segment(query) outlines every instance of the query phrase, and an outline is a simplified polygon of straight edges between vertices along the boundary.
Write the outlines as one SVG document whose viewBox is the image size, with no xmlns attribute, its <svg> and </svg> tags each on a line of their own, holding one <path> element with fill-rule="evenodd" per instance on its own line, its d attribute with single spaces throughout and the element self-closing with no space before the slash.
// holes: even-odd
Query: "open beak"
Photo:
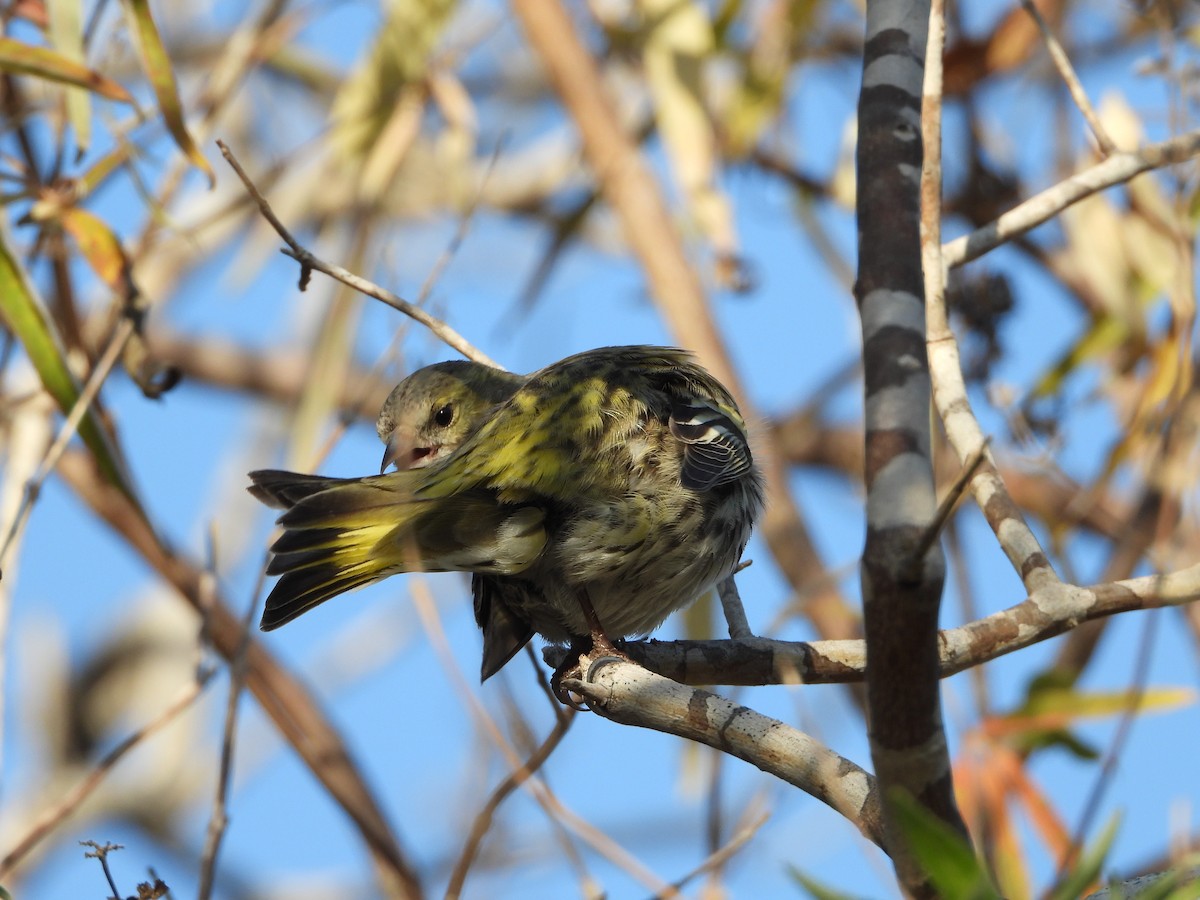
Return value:
<svg viewBox="0 0 1200 900">
<path fill-rule="evenodd" d="M 428 465 L 436 457 L 437 447 L 417 446 L 416 436 L 406 429 L 398 429 L 393 430 L 387 441 L 380 469 L 381 474 L 391 465 L 395 465 L 396 469 L 401 471 L 418 468 Z"/>
</svg>

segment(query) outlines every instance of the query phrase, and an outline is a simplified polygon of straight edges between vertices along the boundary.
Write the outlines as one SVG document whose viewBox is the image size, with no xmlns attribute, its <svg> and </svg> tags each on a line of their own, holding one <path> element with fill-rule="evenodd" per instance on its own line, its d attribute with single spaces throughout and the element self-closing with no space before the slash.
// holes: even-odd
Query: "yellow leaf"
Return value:
<svg viewBox="0 0 1200 900">
<path fill-rule="evenodd" d="M 174 72 L 157 27 L 150 13 L 148 0 L 124 0 L 124 6 L 144 70 L 152 85 L 160 111 L 169 132 L 179 148 L 195 166 L 205 173 L 211 186 L 215 184 L 215 175 L 210 165 L 194 142 L 186 127 Z"/>
<path fill-rule="evenodd" d="M 674 176 L 685 196 L 690 215 L 720 257 L 736 257 L 738 249 L 732 210 L 727 197 L 717 184 L 718 151 L 715 133 L 704 99 L 704 79 L 708 61 L 714 50 L 712 25 L 705 10 L 698 3 L 675 0 L 642 0 L 641 7 L 651 26 L 644 43 L 644 58 L 647 80 L 655 106 L 657 125 L 671 163 Z"/>
<path fill-rule="evenodd" d="M 0 70 L 31 75 L 66 84 L 82 87 L 107 98 L 133 104 L 133 98 L 120 84 L 50 49 L 26 44 L 7 37 L 0 37 Z"/>
<path fill-rule="evenodd" d="M 129 298 L 133 292 L 130 262 L 120 242 L 105 222 L 86 210 L 76 207 L 64 210 L 60 218 L 62 226 L 74 239 L 85 259 L 98 276 L 121 297 Z"/>
</svg>

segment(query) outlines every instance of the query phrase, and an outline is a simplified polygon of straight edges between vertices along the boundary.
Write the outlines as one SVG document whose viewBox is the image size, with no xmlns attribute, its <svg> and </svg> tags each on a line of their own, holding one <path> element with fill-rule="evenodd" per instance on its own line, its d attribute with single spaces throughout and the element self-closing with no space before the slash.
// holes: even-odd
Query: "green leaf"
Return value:
<svg viewBox="0 0 1200 900">
<path fill-rule="evenodd" d="M 1061 715 L 1071 719 L 1108 717 L 1124 714 L 1132 710 L 1138 713 L 1171 711 L 1196 702 L 1196 692 L 1190 688 L 1174 687 L 1155 687 L 1139 692 L 1126 691 L 1104 692 L 1084 692 L 1067 689 L 1042 689 L 1031 695 L 1022 714 L 1034 716 L 1043 715 Z"/>
<path fill-rule="evenodd" d="M 120 84 L 51 49 L 31 45 L 6 37 L 0 37 L 0 70 L 35 76 L 62 83 L 82 87 L 107 98 L 133 104 L 133 98 Z"/>
<path fill-rule="evenodd" d="M 858 900 L 854 896 L 825 886 L 806 875 L 793 866 L 789 866 L 789 873 L 809 895 L 817 900 Z"/>
<path fill-rule="evenodd" d="M 1050 900 L 1074 900 L 1085 895 L 1086 889 L 1097 881 L 1117 832 L 1120 820 L 1119 815 L 1114 815 L 1109 821 L 1097 841 L 1088 848 L 1078 862 L 1048 896 Z"/>
<path fill-rule="evenodd" d="M 956 898 L 956 900 L 1001 900 L 986 871 L 969 844 L 962 836 L 923 807 L 910 795 L 902 791 L 896 791 L 891 798 L 894 813 L 904 838 L 912 854 L 939 896 Z"/>
<path fill-rule="evenodd" d="M 44 386 L 65 414 L 70 411 L 79 397 L 80 389 L 67 364 L 59 335 L 29 283 L 22 267 L 10 248 L 6 232 L 0 227 L 0 316 L 23 347 Z M 118 452 L 92 410 L 88 410 L 79 423 L 78 433 L 93 454 L 105 478 L 137 503 Z"/>
<path fill-rule="evenodd" d="M 211 185 L 215 184 L 215 175 L 210 165 L 196 145 L 186 127 L 174 72 L 157 27 L 150 13 L 148 0 L 122 0 L 134 35 L 142 65 L 155 93 L 159 108 L 169 132 L 179 148 L 195 166 L 205 173 Z"/>
</svg>

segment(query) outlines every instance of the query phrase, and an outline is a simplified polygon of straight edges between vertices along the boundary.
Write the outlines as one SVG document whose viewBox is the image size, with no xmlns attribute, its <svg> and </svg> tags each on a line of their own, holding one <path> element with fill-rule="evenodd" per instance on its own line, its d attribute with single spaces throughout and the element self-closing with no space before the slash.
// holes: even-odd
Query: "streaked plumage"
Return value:
<svg viewBox="0 0 1200 900">
<path fill-rule="evenodd" d="M 569 357 L 515 383 L 515 376 L 460 368 L 448 395 L 462 396 L 464 384 L 475 394 L 474 416 L 456 449 L 442 442 L 443 455 L 431 464 L 415 457 L 417 468 L 358 479 L 337 479 L 272 471 L 251 472 L 255 496 L 286 510 L 268 573 L 282 575 L 268 599 L 261 626 L 271 630 L 336 594 L 402 571 L 474 571 L 476 614 L 485 635 L 484 678 L 497 671 L 536 631 L 552 641 L 575 640 L 590 633 L 579 599 L 589 600 L 609 638 L 645 634 L 735 568 L 762 504 L 762 489 L 735 402 L 725 389 L 682 350 L 640 346 L 603 348 Z M 432 405 L 399 401 L 401 396 L 439 397 L 439 389 L 405 396 L 400 385 L 381 416 L 380 434 L 387 441 L 405 409 L 437 410 Z M 511 395 L 494 408 L 486 397 Z"/>
</svg>

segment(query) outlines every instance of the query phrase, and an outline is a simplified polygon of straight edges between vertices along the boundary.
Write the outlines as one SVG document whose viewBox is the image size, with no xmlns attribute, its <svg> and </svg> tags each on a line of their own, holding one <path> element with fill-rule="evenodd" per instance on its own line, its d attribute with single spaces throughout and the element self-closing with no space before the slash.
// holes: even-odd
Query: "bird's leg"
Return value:
<svg viewBox="0 0 1200 900">
<path fill-rule="evenodd" d="M 593 655 L 610 655 L 628 659 L 622 651 L 618 650 L 605 632 L 586 591 L 581 589 L 576 595 L 586 623 L 589 627 L 592 644 Z"/>
<path fill-rule="evenodd" d="M 590 636 L 573 638 L 567 654 L 553 674 L 551 680 L 551 687 L 557 698 L 566 705 L 581 710 L 586 708 L 571 698 L 570 693 L 563 688 L 561 683 L 564 677 L 582 677 L 583 673 L 579 664 L 580 656 L 587 651 L 593 658 L 600 656 L 613 656 L 628 660 L 629 656 L 617 648 L 605 632 L 586 591 L 581 589 L 576 595 L 585 621 L 590 631 Z"/>
</svg>

